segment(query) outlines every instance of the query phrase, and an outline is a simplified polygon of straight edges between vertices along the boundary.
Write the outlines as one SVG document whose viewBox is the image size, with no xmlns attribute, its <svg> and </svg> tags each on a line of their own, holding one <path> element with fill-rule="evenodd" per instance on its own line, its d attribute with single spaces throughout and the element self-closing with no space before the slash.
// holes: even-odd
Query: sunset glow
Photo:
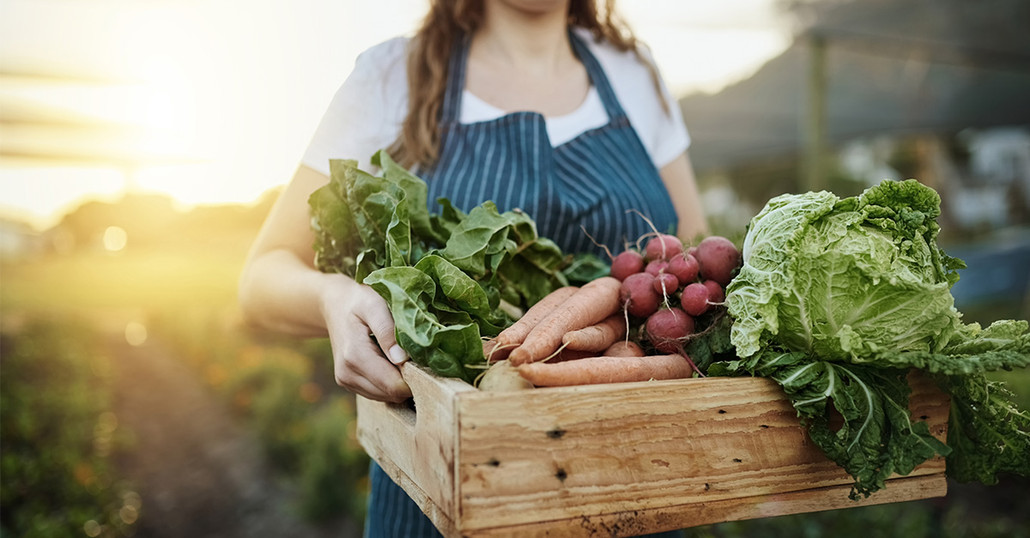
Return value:
<svg viewBox="0 0 1030 538">
<path fill-rule="evenodd" d="M 130 191 L 167 193 L 183 206 L 217 203 L 248 203 L 289 179 L 322 113 L 360 51 L 392 36 L 411 33 L 425 9 L 425 0 L 386 0 L 374 3 L 313 0 L 265 4 L 229 0 L 213 2 L 99 0 L 77 4 L 55 0 L 8 0 L 0 6 L 0 50 L 4 63 L 0 85 L 0 104 L 18 119 L 3 124 L 0 164 L 0 213 L 28 218 L 38 227 L 46 227 L 86 198 L 108 199 Z M 693 91 L 713 91 L 747 74 L 786 46 L 789 36 L 774 13 L 772 0 L 738 0 L 704 8 L 670 0 L 622 3 L 620 9 L 642 40 L 648 43 L 670 87 L 678 96 Z"/>
</svg>

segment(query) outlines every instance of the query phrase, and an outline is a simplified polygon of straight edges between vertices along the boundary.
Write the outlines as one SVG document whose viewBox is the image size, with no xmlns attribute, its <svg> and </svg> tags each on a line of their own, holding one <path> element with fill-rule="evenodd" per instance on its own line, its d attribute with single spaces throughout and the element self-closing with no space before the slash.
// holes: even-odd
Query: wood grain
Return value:
<svg viewBox="0 0 1030 538">
<path fill-rule="evenodd" d="M 584 529 L 603 535 L 631 534 L 733 520 L 861 505 L 848 499 L 852 479 L 811 443 L 781 389 L 771 380 L 755 378 L 711 378 L 550 388 L 507 393 L 483 393 L 460 381 L 439 379 L 415 366 L 405 366 L 403 373 L 415 396 L 417 412 L 404 407 L 360 400 L 358 411 L 359 441 L 447 535 L 485 536 L 512 531 L 577 536 Z M 873 495 L 865 504 L 909 500 L 945 494 L 944 459 L 935 457 L 905 477 L 892 478 L 885 489 Z M 928 423 L 934 436 L 945 439 L 949 401 L 929 380 L 913 376 L 912 414 Z"/>
</svg>

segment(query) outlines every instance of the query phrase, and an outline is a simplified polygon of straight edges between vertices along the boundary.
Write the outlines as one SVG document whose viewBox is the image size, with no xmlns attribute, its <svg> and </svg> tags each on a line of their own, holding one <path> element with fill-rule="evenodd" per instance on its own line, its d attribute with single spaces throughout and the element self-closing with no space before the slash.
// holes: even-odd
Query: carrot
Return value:
<svg viewBox="0 0 1030 538">
<path fill-rule="evenodd" d="M 613 277 L 605 276 L 594 280 L 584 285 L 557 308 L 552 311 L 533 328 L 520 345 L 511 352 L 508 359 L 515 365 L 538 361 L 554 353 L 560 347 L 564 334 L 598 323 L 621 309 L 620 291 L 622 283 Z"/>
<path fill-rule="evenodd" d="M 620 313 L 616 313 L 596 324 L 566 333 L 562 338 L 562 342 L 566 349 L 597 352 L 603 351 L 623 337 L 627 330 L 627 319 Z"/>
<path fill-rule="evenodd" d="M 601 356 L 554 363 L 544 362 L 531 363 L 518 366 L 516 371 L 536 387 L 555 386 L 564 386 L 686 378 L 691 377 L 693 370 L 685 356 L 675 354 L 638 357 L 621 357 Z"/>
<path fill-rule="evenodd" d="M 624 357 L 642 357 L 646 355 L 646 353 L 640 345 L 631 340 L 620 340 L 607 348 L 602 354 L 603 356 Z"/>
<path fill-rule="evenodd" d="M 555 290 L 538 301 L 526 311 L 524 315 L 507 328 L 503 330 L 494 338 L 484 343 L 484 355 L 491 361 L 505 360 L 511 350 L 521 344 L 529 333 L 541 320 L 552 312 L 579 289 L 577 286 L 566 286 Z"/>
</svg>

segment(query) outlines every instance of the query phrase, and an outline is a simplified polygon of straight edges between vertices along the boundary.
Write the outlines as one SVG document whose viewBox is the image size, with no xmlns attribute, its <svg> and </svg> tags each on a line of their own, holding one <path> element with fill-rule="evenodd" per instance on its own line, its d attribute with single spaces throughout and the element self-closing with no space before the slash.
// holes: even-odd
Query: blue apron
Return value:
<svg viewBox="0 0 1030 538">
<path fill-rule="evenodd" d="M 647 216 L 659 231 L 675 233 L 678 220 L 668 193 L 654 164 L 620 104 L 601 66 L 578 36 L 570 30 L 569 35 L 574 52 L 583 64 L 604 106 L 610 121 L 554 148 L 548 138 L 544 116 L 534 112 L 515 112 L 492 120 L 468 124 L 459 123 L 468 54 L 468 38 L 461 42 L 450 61 L 448 82 L 441 111 L 441 146 L 439 160 L 432 169 L 418 171 L 428 184 L 431 211 L 440 212 L 436 199 L 445 196 L 458 208 L 467 211 L 487 200 L 493 200 L 501 211 L 520 208 L 536 221 L 538 233 L 553 240 L 566 252 L 603 252 L 591 238 L 617 252 L 652 229 L 639 214 Z"/>
<path fill-rule="evenodd" d="M 573 51 L 582 62 L 605 107 L 610 123 L 587 131 L 556 147 L 551 146 L 542 114 L 531 112 L 515 112 L 493 120 L 468 124 L 459 123 L 468 52 L 468 38 L 459 40 L 449 64 L 449 76 L 440 118 L 442 134 L 440 156 L 434 168 L 415 172 L 427 182 L 431 211 L 440 212 L 437 198 L 448 197 L 454 206 L 466 212 L 490 199 L 503 211 L 520 208 L 536 221 L 538 233 L 555 241 L 566 252 L 592 252 L 602 256 L 604 250 L 594 244 L 592 238 L 617 253 L 624 245 L 653 230 L 639 214 L 647 216 L 659 231 L 675 233 L 678 219 L 667 191 L 655 167 L 617 99 L 599 63 L 579 37 L 569 31 Z M 365 538 L 408 538 L 441 536 L 413 501 L 373 462 L 370 468 L 371 491 L 365 525 Z M 653 536 L 682 536 L 677 532 Z"/>
</svg>

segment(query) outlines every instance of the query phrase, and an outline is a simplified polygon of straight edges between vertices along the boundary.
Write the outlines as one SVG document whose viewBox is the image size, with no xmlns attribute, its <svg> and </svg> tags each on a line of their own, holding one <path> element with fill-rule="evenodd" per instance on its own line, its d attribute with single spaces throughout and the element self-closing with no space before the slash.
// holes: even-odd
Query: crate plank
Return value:
<svg viewBox="0 0 1030 538">
<path fill-rule="evenodd" d="M 358 399 L 358 436 L 370 454 L 412 497 L 446 535 L 483 536 L 514 531 L 552 536 L 588 528 L 607 536 L 609 528 L 633 528 L 633 534 L 723 521 L 861 505 L 847 498 L 852 479 L 811 444 L 780 388 L 772 380 L 753 378 L 710 378 L 539 389 L 506 393 L 483 393 L 458 380 L 440 379 L 411 364 L 401 369 L 413 392 L 416 409 Z M 935 457 L 904 477 L 891 478 L 887 487 L 862 503 L 896 502 L 945 494 L 944 459 Z M 912 414 L 928 422 L 934 436 L 945 439 L 949 400 L 927 379 L 913 376 Z"/>
</svg>

